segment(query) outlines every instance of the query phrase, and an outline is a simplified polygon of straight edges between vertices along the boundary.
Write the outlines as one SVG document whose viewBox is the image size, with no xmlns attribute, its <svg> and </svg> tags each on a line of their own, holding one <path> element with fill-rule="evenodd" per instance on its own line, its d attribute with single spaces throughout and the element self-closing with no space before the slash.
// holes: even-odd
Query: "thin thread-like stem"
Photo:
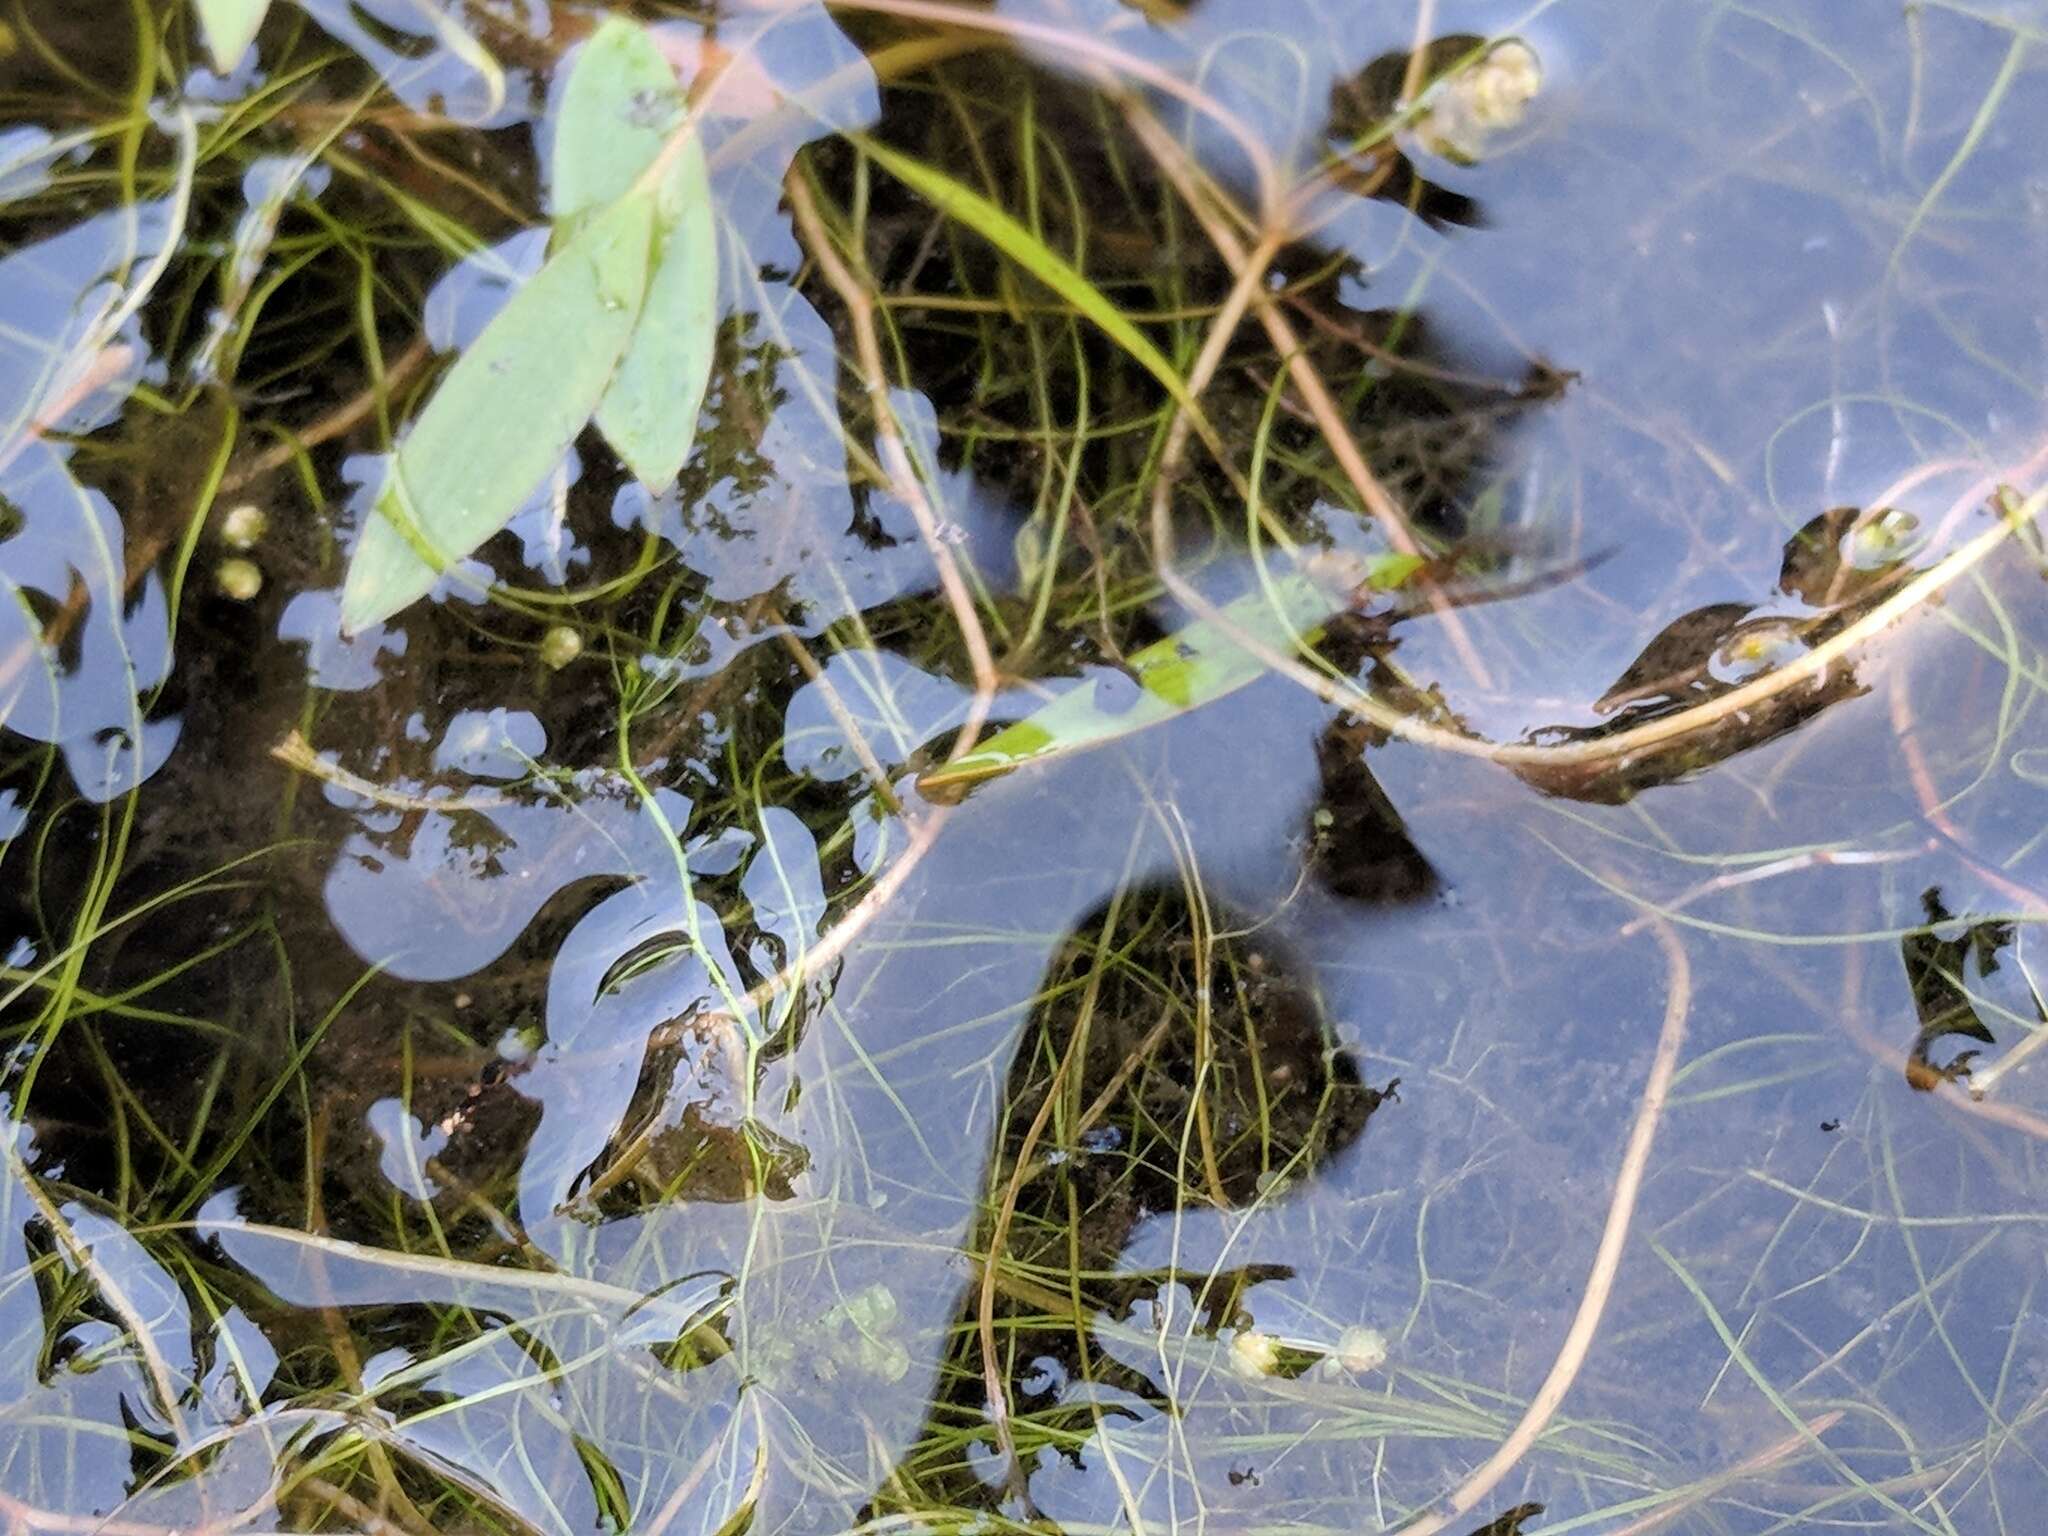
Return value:
<svg viewBox="0 0 2048 1536">
<path fill-rule="evenodd" d="M 1852 651 L 1936 598 L 2048 509 L 2048 489 L 2043 489 L 1906 584 L 1883 603 L 1817 646 L 1737 687 L 1684 709 L 1605 736 L 1565 743 L 1501 743 L 1415 717 L 1349 681 L 1319 673 L 1251 633 L 1166 566 L 1160 572 L 1163 584 L 1198 618 L 1209 623 L 1268 668 L 1396 738 L 1424 747 L 1494 762 L 1517 770 L 1594 769 L 1623 766 L 1647 752 L 1707 729 L 1814 680 Z M 1165 535 L 1155 506 L 1154 544 Z"/>
<path fill-rule="evenodd" d="M 1426 60 L 1435 18 L 1435 0 L 1418 0 L 1410 50 L 1404 71 L 1397 109 L 1412 108 L 1426 82 Z"/>
<path fill-rule="evenodd" d="M 909 507 L 939 574 L 941 587 L 961 631 L 978 690 L 962 739 L 970 742 L 977 735 L 999 681 L 985 632 L 957 562 L 941 535 L 938 519 L 911 460 L 892 404 L 875 323 L 872 289 L 858 280 L 841 257 L 826 228 L 800 167 L 793 167 L 784 183 L 792 214 L 821 273 L 845 306 L 855 341 L 862 379 L 870 404 L 881 460 L 895 494 Z"/>
<path fill-rule="evenodd" d="M 1664 1016 L 1653 1061 L 1617 1177 L 1598 1248 L 1584 1285 L 1580 1305 L 1550 1370 L 1519 1421 L 1495 1452 L 1426 1517 L 1402 1529 L 1401 1536 L 1434 1536 L 1470 1512 L 1496 1488 L 1541 1437 L 1581 1371 L 1598 1332 L 1616 1278 L 1650 1154 L 1680 1056 L 1691 1002 L 1691 973 L 1686 951 L 1672 924 L 1661 919 L 1652 926 L 1667 962 Z"/>
<path fill-rule="evenodd" d="M 1805 1449 L 1845 1417 L 1843 1410 L 1831 1410 L 1812 1419 L 1791 1433 L 1725 1471 L 1702 1481 L 1666 1505 L 1613 1532 L 1608 1536 L 1646 1536 L 1699 1504 L 1712 1495 L 1748 1479 Z"/>
<path fill-rule="evenodd" d="M 1385 529 L 1389 541 L 1400 554 L 1423 555 L 1405 512 L 1369 467 L 1314 363 L 1282 309 L 1261 281 L 1249 291 L 1250 306 L 1284 363 L 1290 379 L 1333 456 L 1368 513 Z M 1125 100 L 1126 120 L 1195 216 L 1225 264 L 1241 279 L 1253 269 L 1251 254 L 1220 217 L 1189 154 L 1141 102 Z M 1450 642 L 1473 681 L 1482 688 L 1494 685 L 1491 673 L 1446 597 L 1432 586 L 1426 595 Z M 1277 246 L 1291 232 L 1277 220 L 1262 238 L 1258 250 Z"/>
</svg>

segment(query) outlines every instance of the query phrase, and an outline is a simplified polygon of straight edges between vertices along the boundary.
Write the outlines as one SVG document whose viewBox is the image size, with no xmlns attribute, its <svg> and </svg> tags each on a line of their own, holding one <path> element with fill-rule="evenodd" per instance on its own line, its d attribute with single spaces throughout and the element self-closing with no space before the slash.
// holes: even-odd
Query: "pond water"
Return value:
<svg viewBox="0 0 2048 1536">
<path fill-rule="evenodd" d="M 20 0 L 0 14 L 0 1320 L 0 1509 L 14 1532 L 1399 1531 L 1425 1533 L 2031 1532 L 2048 1497 L 2048 1022 L 2033 926 L 2048 915 L 2048 548 L 2048 12 L 2032 1 L 1282 0 L 721 0 L 711 8 L 509 0 L 276 0 L 244 53 L 214 62 L 184 0 Z M 413 426 L 582 248 L 559 200 L 571 71 L 619 17 L 648 29 L 707 158 L 716 333 L 694 445 L 672 482 L 636 480 L 603 411 L 410 606 L 345 632 L 343 582 Z M 568 330 L 510 362 L 468 427 L 480 507 L 539 402 L 571 398 L 588 339 Z M 661 103 L 622 105 L 616 155 Z"/>
</svg>

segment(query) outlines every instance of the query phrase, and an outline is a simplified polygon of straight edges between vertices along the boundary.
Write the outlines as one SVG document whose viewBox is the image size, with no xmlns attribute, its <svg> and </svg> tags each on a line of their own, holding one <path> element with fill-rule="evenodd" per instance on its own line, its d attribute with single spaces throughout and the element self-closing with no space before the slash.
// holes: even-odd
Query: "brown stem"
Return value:
<svg viewBox="0 0 2048 1536">
<path fill-rule="evenodd" d="M 1390 542 L 1400 554 L 1422 555 L 1403 509 L 1372 472 L 1300 338 L 1262 281 L 1249 292 L 1251 305 L 1324 439 L 1368 513 L 1384 527 Z M 1215 204 L 1190 156 L 1142 103 L 1129 98 L 1124 105 L 1126 120 L 1193 213 L 1228 267 L 1241 278 L 1251 269 L 1251 255 L 1215 211 Z M 1480 687 L 1491 687 L 1493 678 L 1446 597 L 1431 587 L 1430 602 L 1469 675 Z M 1275 223 L 1261 238 L 1259 249 L 1278 245 L 1289 234 L 1285 225 Z"/>
<path fill-rule="evenodd" d="M 820 270 L 847 310 L 881 455 L 893 491 L 910 509 L 937 569 L 943 591 L 959 625 L 978 687 L 974 714 L 961 735 L 970 745 L 986 718 L 986 707 L 999 683 L 990 648 L 966 583 L 940 532 L 939 521 L 910 458 L 891 401 L 875 323 L 872 288 L 856 278 L 839 253 L 825 227 L 800 166 L 793 166 L 784 183 L 792 213 Z"/>
</svg>

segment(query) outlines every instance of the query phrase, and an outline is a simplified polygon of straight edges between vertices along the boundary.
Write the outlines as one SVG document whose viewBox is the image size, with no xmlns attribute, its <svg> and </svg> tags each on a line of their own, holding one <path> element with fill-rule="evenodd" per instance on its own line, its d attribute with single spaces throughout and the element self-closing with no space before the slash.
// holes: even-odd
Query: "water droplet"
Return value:
<svg viewBox="0 0 2048 1536">
<path fill-rule="evenodd" d="M 1784 665 L 1804 653 L 1807 647 L 1794 625 L 1777 621 L 1768 621 L 1743 628 L 1716 649 L 1709 661 L 1708 672 L 1716 680 L 1725 684 L 1738 684 Z"/>
</svg>

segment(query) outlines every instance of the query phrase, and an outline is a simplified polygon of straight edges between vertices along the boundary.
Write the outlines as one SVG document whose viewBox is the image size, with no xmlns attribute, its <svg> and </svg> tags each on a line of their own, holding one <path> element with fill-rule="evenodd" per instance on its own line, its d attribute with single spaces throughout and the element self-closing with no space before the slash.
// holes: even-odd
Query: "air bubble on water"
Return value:
<svg viewBox="0 0 2048 1536">
<path fill-rule="evenodd" d="M 1840 554 L 1844 563 L 1855 571 L 1880 571 L 1907 557 L 1918 543 L 1919 519 L 1911 513 L 1895 508 L 1883 508 L 1858 521 L 1842 541 Z"/>
<path fill-rule="evenodd" d="M 1778 668 L 1795 659 L 1807 649 L 1805 643 L 1791 627 L 1773 624 L 1744 630 L 1719 647 L 1709 660 L 1708 671 L 1711 677 L 1724 684 L 1739 684 Z"/>
</svg>

